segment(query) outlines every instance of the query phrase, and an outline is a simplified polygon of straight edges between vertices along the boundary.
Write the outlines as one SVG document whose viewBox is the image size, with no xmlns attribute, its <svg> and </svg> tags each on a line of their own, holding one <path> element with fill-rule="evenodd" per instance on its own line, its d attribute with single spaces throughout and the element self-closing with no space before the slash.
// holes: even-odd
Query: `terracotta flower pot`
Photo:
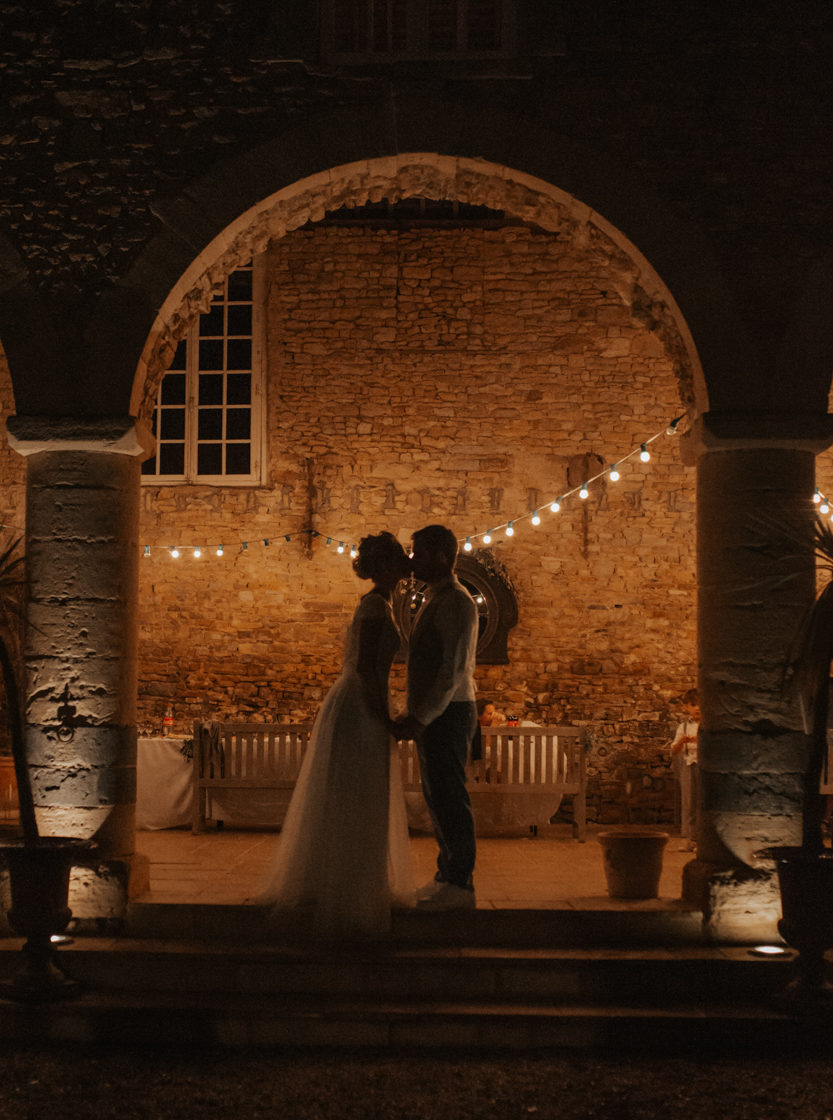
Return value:
<svg viewBox="0 0 833 1120">
<path fill-rule="evenodd" d="M 68 901 L 70 871 L 73 865 L 96 847 L 91 840 L 61 837 L 40 837 L 35 844 L 27 844 L 22 839 L 4 841 L 0 846 L 0 853 L 9 871 L 11 892 L 11 907 L 7 916 L 13 929 L 27 939 L 23 947 L 24 966 L 1 990 L 8 998 L 36 1002 L 64 998 L 76 994 L 80 986 L 64 974 L 55 962 L 56 953 L 50 938 L 65 929 L 71 917 Z"/>
<path fill-rule="evenodd" d="M 632 899 L 657 898 L 662 867 L 664 849 L 669 837 L 667 833 L 634 828 L 612 830 L 598 833 L 598 838 L 602 849 L 603 863 L 609 896 L 613 898 Z"/>
</svg>

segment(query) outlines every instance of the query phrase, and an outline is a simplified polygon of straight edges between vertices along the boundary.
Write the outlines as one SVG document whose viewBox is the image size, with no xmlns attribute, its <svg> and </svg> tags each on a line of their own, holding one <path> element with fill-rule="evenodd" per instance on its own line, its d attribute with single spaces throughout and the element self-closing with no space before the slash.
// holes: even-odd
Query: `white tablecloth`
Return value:
<svg viewBox="0 0 833 1120">
<path fill-rule="evenodd" d="M 180 752 L 184 739 L 156 737 L 138 739 L 136 829 L 158 830 L 192 825 L 193 800 L 192 765 Z M 226 825 L 242 827 L 253 826 L 278 828 L 282 825 L 291 794 L 291 790 L 247 790 L 209 790 L 208 814 L 211 819 L 222 819 Z"/>
<path fill-rule="evenodd" d="M 139 738 L 138 743 L 136 825 L 137 829 L 154 830 L 178 827 L 191 824 L 193 796 L 191 763 L 180 753 L 184 739 L 160 738 Z"/>
</svg>

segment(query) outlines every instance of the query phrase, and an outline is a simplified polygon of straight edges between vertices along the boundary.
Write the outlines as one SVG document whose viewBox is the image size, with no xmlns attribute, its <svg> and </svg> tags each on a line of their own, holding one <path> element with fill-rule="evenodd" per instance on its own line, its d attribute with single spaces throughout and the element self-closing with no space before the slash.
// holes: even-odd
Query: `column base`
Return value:
<svg viewBox="0 0 833 1120">
<path fill-rule="evenodd" d="M 142 854 L 134 853 L 133 855 L 104 860 L 89 866 L 77 866 L 72 869 L 70 878 L 69 905 L 72 912 L 71 929 L 80 933 L 99 934 L 104 931 L 117 932 L 124 919 L 129 901 L 149 890 L 149 859 Z M 0 935 L 14 936 L 6 916 L 11 904 L 8 873 L 4 871 L 0 877 Z"/>
<path fill-rule="evenodd" d="M 710 941 L 740 944 L 779 944 L 782 940 L 777 930 L 777 923 L 781 915 L 780 897 L 776 875 L 768 871 L 758 871 L 742 865 L 730 868 L 695 858 L 683 868 L 682 894 L 684 901 L 703 911 L 703 935 Z"/>
</svg>

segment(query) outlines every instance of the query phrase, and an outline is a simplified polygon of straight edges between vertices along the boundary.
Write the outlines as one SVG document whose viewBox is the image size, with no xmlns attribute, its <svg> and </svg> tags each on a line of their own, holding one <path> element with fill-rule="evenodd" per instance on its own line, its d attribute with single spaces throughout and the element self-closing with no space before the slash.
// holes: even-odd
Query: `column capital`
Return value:
<svg viewBox="0 0 833 1120">
<path fill-rule="evenodd" d="M 683 435 L 681 444 L 683 463 L 693 466 L 701 455 L 713 452 L 745 450 L 799 450 L 818 454 L 833 445 L 833 416 L 814 412 L 724 411 L 704 413 L 695 418 L 688 432 Z"/>
<path fill-rule="evenodd" d="M 24 457 L 43 452 L 84 452 L 118 454 L 133 457 L 147 458 L 153 451 L 154 442 L 149 428 L 145 422 L 126 415 L 87 418 L 83 417 L 22 416 L 14 415 L 7 418 L 6 430 L 9 446 Z"/>
</svg>

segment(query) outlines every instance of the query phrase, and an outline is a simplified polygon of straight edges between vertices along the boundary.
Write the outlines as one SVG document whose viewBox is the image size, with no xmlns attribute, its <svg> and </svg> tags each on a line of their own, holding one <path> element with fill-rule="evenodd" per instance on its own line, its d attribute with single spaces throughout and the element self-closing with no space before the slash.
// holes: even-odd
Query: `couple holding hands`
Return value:
<svg viewBox="0 0 833 1120">
<path fill-rule="evenodd" d="M 286 817 L 266 897 L 276 923 L 288 921 L 318 940 L 337 941 L 383 936 L 390 930 L 392 908 L 416 906 L 435 911 L 474 908 L 475 831 L 464 771 L 477 722 L 474 677 L 478 622 L 475 602 L 454 574 L 458 545 L 454 534 L 442 525 L 430 525 L 413 534 L 411 558 L 392 534 L 385 532 L 362 539 L 353 566 L 357 576 L 373 584 L 360 600 L 346 635 L 342 673 L 321 704 Z M 423 790 L 439 850 L 436 876 L 419 891 L 414 891 L 404 796 L 396 741 L 411 739 L 417 744 Z M 396 584 L 411 575 L 428 586 L 408 639 L 406 714 L 395 720 L 390 718 L 388 687 L 390 668 L 401 642 L 390 605 Z"/>
</svg>

